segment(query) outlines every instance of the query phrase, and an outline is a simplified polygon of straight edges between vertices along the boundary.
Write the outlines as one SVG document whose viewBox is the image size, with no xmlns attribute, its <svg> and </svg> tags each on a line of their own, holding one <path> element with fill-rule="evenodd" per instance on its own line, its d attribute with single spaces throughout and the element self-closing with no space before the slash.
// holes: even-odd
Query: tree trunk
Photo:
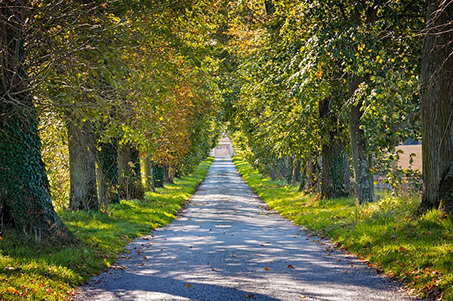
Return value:
<svg viewBox="0 0 453 301">
<path fill-rule="evenodd" d="M 336 198 L 346 196 L 347 192 L 345 188 L 345 171 L 346 167 L 344 158 L 345 152 L 343 141 L 341 141 L 341 129 L 334 114 L 330 113 L 330 99 L 327 98 L 319 102 L 319 117 L 321 120 L 324 138 L 322 144 L 322 158 L 321 175 L 322 179 L 321 186 L 321 194 L 323 198 Z"/>
<path fill-rule="evenodd" d="M 305 184 L 303 190 L 308 193 L 313 192 L 314 180 L 313 156 L 310 156 L 306 162 L 306 166 L 304 170 L 305 175 Z"/>
<path fill-rule="evenodd" d="M 164 187 L 164 168 L 161 166 L 157 164 L 155 164 L 152 166 L 152 170 L 153 182 L 155 187 Z"/>
<path fill-rule="evenodd" d="M 452 1 L 428 0 L 426 15 L 426 32 L 422 55 L 421 88 L 422 145 L 423 183 L 423 189 L 422 202 L 419 208 L 420 212 L 441 206 L 444 211 L 449 212 L 453 211 L 453 79 L 453 26 L 450 22 L 453 18 L 453 5 Z"/>
<path fill-rule="evenodd" d="M 70 179 L 70 205 L 71 210 L 99 210 L 99 203 L 97 194 L 96 171 L 96 158 L 95 137 L 92 125 L 90 121 L 80 122 L 70 114 L 67 114 L 68 142 Z"/>
<path fill-rule="evenodd" d="M 144 157 L 143 162 L 144 173 L 145 181 L 145 187 L 147 191 L 151 191 L 155 192 L 155 188 L 154 187 L 152 174 L 151 157 L 148 155 Z"/>
<path fill-rule="evenodd" d="M 336 198 L 346 196 L 348 195 L 345 185 L 346 181 L 345 176 L 345 163 L 344 156 L 345 152 L 344 145 L 337 141 L 332 141 L 329 143 L 323 144 L 322 149 L 322 175 L 321 194 L 323 198 Z"/>
<path fill-rule="evenodd" d="M 144 188 L 142 182 L 141 174 L 140 155 L 139 149 L 135 147 L 131 147 L 131 153 L 132 173 L 133 185 L 132 198 L 134 199 L 138 199 L 143 200 L 144 198 Z"/>
<path fill-rule="evenodd" d="M 139 157 L 139 153 L 137 149 L 132 147 L 131 144 L 127 143 L 120 146 L 118 155 L 119 181 L 119 191 L 120 197 L 128 200 L 135 199 L 143 199 L 144 195 L 144 191 L 141 182 L 140 164 Z"/>
<path fill-rule="evenodd" d="M 345 190 L 348 195 L 350 195 L 352 190 L 351 189 L 350 177 L 349 164 L 349 158 L 348 153 L 346 150 L 344 153 L 344 163 L 345 167 L 344 172 L 344 184 Z"/>
<path fill-rule="evenodd" d="M 300 159 L 296 158 L 295 161 L 293 169 L 292 181 L 293 183 L 297 183 L 300 182 L 301 174 L 301 163 Z"/>
<path fill-rule="evenodd" d="M 123 144 L 119 146 L 118 153 L 118 158 L 119 180 L 119 198 L 129 200 L 131 199 L 131 175 L 132 169 L 130 165 L 131 152 L 130 154 L 131 149 L 130 144 Z"/>
<path fill-rule="evenodd" d="M 286 156 L 284 162 L 284 167 L 283 172 L 284 178 L 288 184 L 291 184 L 293 180 L 292 178 L 293 174 L 294 165 L 293 160 L 293 158 L 289 156 Z"/>
<path fill-rule="evenodd" d="M 2 225 L 9 229 L 15 229 L 20 233 L 33 234 L 36 240 L 43 239 L 60 243 L 73 242 L 77 240 L 59 219 L 54 210 L 50 196 L 48 179 L 41 155 L 41 142 L 38 135 L 37 116 L 32 97 L 29 92 L 29 86 L 24 66 L 25 62 L 24 39 L 22 35 L 23 28 L 26 18 L 26 1 L 11 0 L 0 2 L 0 79 L 0 216 Z"/>
<path fill-rule="evenodd" d="M 368 163 L 367 149 L 363 129 L 360 128 L 360 122 L 363 115 L 360 104 L 353 104 L 349 114 L 349 123 L 351 146 L 355 174 L 356 190 L 359 203 L 371 202 L 373 201 L 374 189 L 371 179 L 370 171 Z M 352 76 L 349 81 L 349 88 L 350 96 L 352 96 L 364 79 L 353 75 Z"/>
<path fill-rule="evenodd" d="M 106 143 L 102 142 L 98 143 L 99 152 L 98 153 L 98 161 L 100 177 L 99 186 L 99 190 L 100 202 L 106 205 L 110 203 L 119 203 L 119 198 L 118 191 L 119 181 L 118 158 L 118 139 L 112 139 L 112 141 Z"/>
<path fill-rule="evenodd" d="M 168 166 L 164 166 L 163 168 L 164 174 L 164 182 L 169 183 L 173 183 L 173 181 L 171 171 L 169 167 Z"/>
</svg>

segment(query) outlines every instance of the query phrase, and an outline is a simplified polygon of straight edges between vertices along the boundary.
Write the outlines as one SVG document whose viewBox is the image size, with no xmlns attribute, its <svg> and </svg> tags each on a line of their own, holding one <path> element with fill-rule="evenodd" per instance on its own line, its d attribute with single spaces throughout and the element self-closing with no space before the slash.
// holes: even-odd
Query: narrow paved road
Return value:
<svg viewBox="0 0 453 301">
<path fill-rule="evenodd" d="M 163 228 L 155 230 L 154 234 L 136 241 L 130 245 L 129 250 L 117 264 L 115 269 L 111 269 L 92 279 L 81 291 L 78 300 L 289 300 L 411 300 L 400 288 L 353 258 L 334 252 L 326 251 L 326 243 L 305 235 L 301 229 L 279 215 L 265 210 L 263 204 L 253 193 L 251 189 L 240 177 L 230 158 L 216 158 L 209 171 L 207 177 L 193 197 L 190 204 L 175 221 Z"/>
</svg>

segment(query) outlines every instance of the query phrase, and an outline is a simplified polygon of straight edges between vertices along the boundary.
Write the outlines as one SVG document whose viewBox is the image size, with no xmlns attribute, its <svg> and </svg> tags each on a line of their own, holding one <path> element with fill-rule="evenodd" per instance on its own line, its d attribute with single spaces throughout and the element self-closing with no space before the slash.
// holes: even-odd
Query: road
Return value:
<svg viewBox="0 0 453 301">
<path fill-rule="evenodd" d="M 298 227 L 274 212 L 266 211 L 263 203 L 240 177 L 230 158 L 216 158 L 209 170 L 204 182 L 192 197 L 190 203 L 174 221 L 165 227 L 155 230 L 153 234 L 137 240 L 130 245 L 115 267 L 91 279 L 80 291 L 77 300 L 286 300 L 412 300 L 399 285 L 378 274 L 356 258 L 328 249 L 328 242 L 315 237 L 309 237 Z"/>
</svg>

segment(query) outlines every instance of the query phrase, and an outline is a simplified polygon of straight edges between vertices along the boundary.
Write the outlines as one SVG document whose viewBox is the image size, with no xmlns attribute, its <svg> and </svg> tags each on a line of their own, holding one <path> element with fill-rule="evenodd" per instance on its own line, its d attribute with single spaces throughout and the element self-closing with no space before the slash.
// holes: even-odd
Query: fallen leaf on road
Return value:
<svg viewBox="0 0 453 301">
<path fill-rule="evenodd" d="M 186 284 L 185 286 L 186 288 L 190 288 L 191 286 L 191 284 Z"/>
<path fill-rule="evenodd" d="M 110 266 L 111 269 L 119 270 L 123 270 L 128 268 L 127 267 L 123 265 L 118 265 L 120 266 L 114 265 Z"/>
<path fill-rule="evenodd" d="M 269 271 L 270 269 L 271 268 L 265 267 L 264 270 Z"/>
<path fill-rule="evenodd" d="M 255 299 L 255 296 L 252 294 L 248 294 L 247 293 L 246 298 L 252 299 Z"/>
<path fill-rule="evenodd" d="M 293 269 L 294 269 L 296 268 L 292 265 L 290 264 L 289 263 L 288 268 Z"/>
</svg>

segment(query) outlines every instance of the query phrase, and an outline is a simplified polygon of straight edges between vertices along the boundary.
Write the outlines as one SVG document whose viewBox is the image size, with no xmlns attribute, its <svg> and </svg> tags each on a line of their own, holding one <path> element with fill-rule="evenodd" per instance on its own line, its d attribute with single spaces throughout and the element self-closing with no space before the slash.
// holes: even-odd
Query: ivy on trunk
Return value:
<svg viewBox="0 0 453 301">
<path fill-rule="evenodd" d="M 47 240 L 62 243 L 77 240 L 60 220 L 54 210 L 50 196 L 48 179 L 41 155 L 41 142 L 38 135 L 37 120 L 37 115 L 29 88 L 25 67 L 26 53 L 24 46 L 23 30 L 29 9 L 27 1 L 15 1 L 2 1 L 0 5 L 0 17 L 3 21 L 0 31 L 0 52 L 3 60 L 0 69 L 1 78 L 0 85 L 0 217 L 7 228 L 14 228 L 20 233 L 33 235 L 38 240 Z"/>
</svg>

